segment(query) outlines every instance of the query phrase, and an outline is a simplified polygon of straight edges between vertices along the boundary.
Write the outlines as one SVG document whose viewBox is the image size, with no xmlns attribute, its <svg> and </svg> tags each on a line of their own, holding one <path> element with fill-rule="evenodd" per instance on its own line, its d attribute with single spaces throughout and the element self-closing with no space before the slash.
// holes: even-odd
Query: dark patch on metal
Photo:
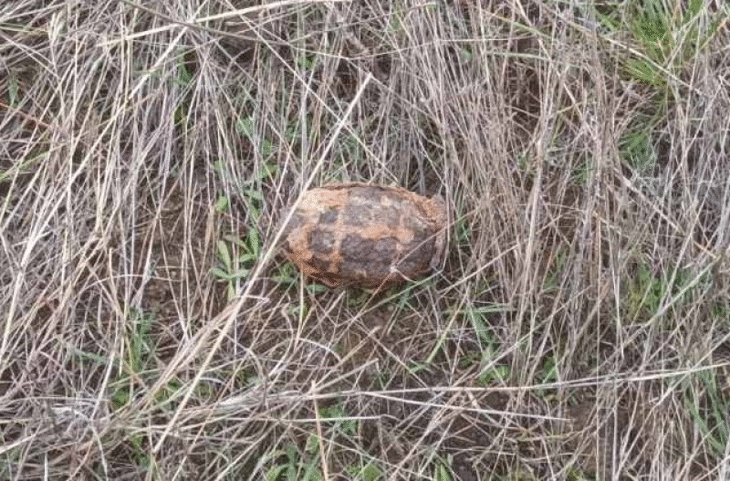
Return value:
<svg viewBox="0 0 730 481">
<path fill-rule="evenodd" d="M 333 232 L 317 229 L 310 235 L 309 242 L 312 251 L 319 254 L 328 255 L 332 253 L 335 243 L 335 233 Z"/>
<path fill-rule="evenodd" d="M 309 265 L 318 271 L 322 272 L 326 272 L 329 268 L 330 262 L 326 260 L 324 260 L 315 256 L 308 262 Z"/>
<path fill-rule="evenodd" d="M 407 271 L 425 271 L 429 269 L 430 258 L 434 248 L 434 244 L 433 240 L 426 240 L 420 239 L 407 244 L 404 248 L 404 257 L 396 263 L 400 269 Z"/>
<path fill-rule="evenodd" d="M 320 215 L 319 220 L 320 224 L 330 225 L 335 224 L 337 221 L 340 213 L 339 209 L 331 208 L 326 211 Z"/>
</svg>

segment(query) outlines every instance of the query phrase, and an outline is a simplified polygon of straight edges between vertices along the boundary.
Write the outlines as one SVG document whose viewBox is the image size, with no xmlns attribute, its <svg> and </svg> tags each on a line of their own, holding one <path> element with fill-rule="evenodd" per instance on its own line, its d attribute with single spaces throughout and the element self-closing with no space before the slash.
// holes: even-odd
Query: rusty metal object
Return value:
<svg viewBox="0 0 730 481">
<path fill-rule="evenodd" d="M 283 244 L 287 256 L 307 276 L 330 287 L 349 285 L 372 288 L 385 287 L 421 277 L 437 268 L 443 259 L 447 221 L 447 206 L 440 196 L 427 198 L 398 187 L 389 187 L 359 183 L 341 183 L 313 189 L 306 192 L 285 228 Z"/>
</svg>

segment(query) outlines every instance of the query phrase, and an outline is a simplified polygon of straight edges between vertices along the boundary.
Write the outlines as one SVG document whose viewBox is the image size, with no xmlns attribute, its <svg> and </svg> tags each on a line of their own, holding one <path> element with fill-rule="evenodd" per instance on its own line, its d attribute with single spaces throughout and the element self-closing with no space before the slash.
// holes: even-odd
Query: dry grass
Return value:
<svg viewBox="0 0 730 481">
<path fill-rule="evenodd" d="M 346 2 L 292 1 L 256 7 L 243 2 L 8 0 L 0 8 L 0 479 L 9 479 L 526 480 L 551 479 L 704 480 L 730 478 L 728 354 L 730 350 L 730 42 L 725 5 L 717 1 L 639 0 L 570 3 L 546 0 L 423 2 L 360 1 Z M 282 209 L 306 187 L 338 180 L 390 183 L 449 198 L 456 211 L 445 268 L 427 281 L 382 293 L 326 289 L 304 282 L 273 248 Z"/>
</svg>

